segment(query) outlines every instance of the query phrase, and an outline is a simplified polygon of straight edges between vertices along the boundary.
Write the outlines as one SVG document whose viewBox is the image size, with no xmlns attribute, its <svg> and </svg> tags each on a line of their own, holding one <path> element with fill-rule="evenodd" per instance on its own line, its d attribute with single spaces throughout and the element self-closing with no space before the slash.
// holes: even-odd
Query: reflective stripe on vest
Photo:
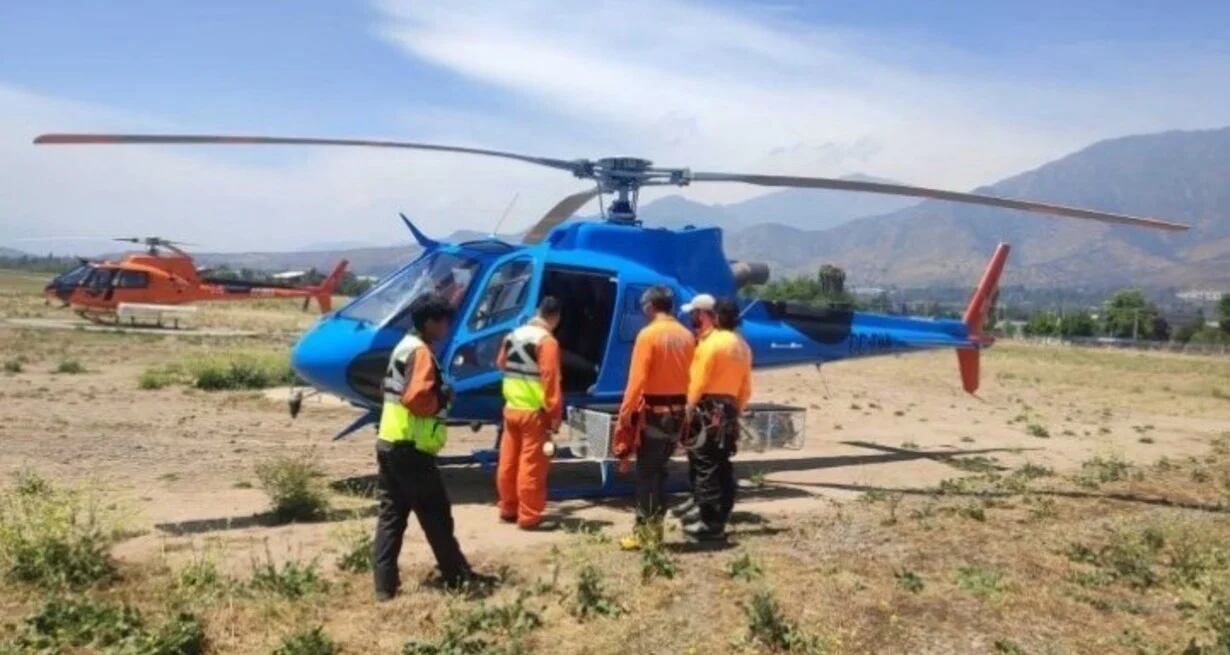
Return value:
<svg viewBox="0 0 1230 655">
<path fill-rule="evenodd" d="M 504 340 L 505 358 L 502 387 L 506 407 L 510 409 L 535 411 L 545 408 L 545 389 L 541 380 L 541 370 L 537 359 L 539 346 L 544 339 L 549 336 L 549 332 L 540 325 L 528 324 L 513 330 Z"/>
<path fill-rule="evenodd" d="M 382 386 L 384 400 L 377 438 L 392 443 L 413 443 L 417 449 L 425 453 L 434 455 L 442 449 L 447 437 L 445 425 L 437 416 L 420 417 L 413 414 L 403 405 L 401 400 L 413 371 L 406 368 L 413 363 L 415 351 L 426 346 L 416 335 L 408 334 L 393 349 Z M 441 383 L 437 367 L 437 384 Z"/>
</svg>

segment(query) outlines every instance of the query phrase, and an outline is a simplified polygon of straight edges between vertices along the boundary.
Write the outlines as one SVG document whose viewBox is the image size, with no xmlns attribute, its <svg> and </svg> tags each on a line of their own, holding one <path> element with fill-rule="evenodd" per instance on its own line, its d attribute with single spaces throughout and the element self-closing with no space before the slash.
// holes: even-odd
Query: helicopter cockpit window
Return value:
<svg viewBox="0 0 1230 655">
<path fill-rule="evenodd" d="M 438 252 L 425 256 L 384 280 L 376 287 L 350 304 L 339 313 L 343 316 L 376 324 L 382 324 L 401 313 L 415 297 L 427 292 L 434 291 L 448 298 L 455 310 L 460 306 L 480 266 L 479 260 L 453 254 Z M 409 328 L 407 316 L 403 326 L 400 317 L 396 322 L 398 327 Z"/>
<path fill-rule="evenodd" d="M 147 288 L 149 281 L 148 274 L 142 271 L 120 270 L 116 276 L 115 287 L 118 288 L 132 289 Z"/>
<path fill-rule="evenodd" d="M 492 274 L 469 319 L 468 328 L 472 331 L 480 330 L 488 326 L 498 324 L 515 316 L 525 305 L 533 269 L 533 261 L 528 259 L 518 259 L 501 264 Z"/>
<path fill-rule="evenodd" d="M 83 286 L 94 292 L 99 292 L 105 290 L 110 287 L 114 271 L 107 268 L 95 268 L 83 282 Z"/>
<path fill-rule="evenodd" d="M 82 264 L 54 278 L 51 284 L 55 286 L 64 287 L 72 287 L 77 285 L 85 279 L 94 268 L 88 264 Z"/>
</svg>

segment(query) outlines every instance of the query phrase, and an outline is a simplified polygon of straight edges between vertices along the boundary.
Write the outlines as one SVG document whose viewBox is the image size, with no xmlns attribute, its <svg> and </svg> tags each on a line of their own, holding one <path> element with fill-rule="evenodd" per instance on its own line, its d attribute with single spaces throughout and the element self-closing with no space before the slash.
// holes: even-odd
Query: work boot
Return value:
<svg viewBox="0 0 1230 655">
<path fill-rule="evenodd" d="M 694 497 L 690 496 L 682 502 L 676 505 L 669 510 L 672 515 L 676 518 L 682 519 L 684 516 L 697 507 Z"/>
<path fill-rule="evenodd" d="M 691 543 L 724 541 L 726 537 L 725 525 L 715 525 L 711 526 L 699 520 L 684 525 L 682 531 L 685 538 Z"/>
<path fill-rule="evenodd" d="M 679 519 L 683 525 L 699 522 L 701 519 L 701 511 L 699 506 L 693 504 L 693 506 L 686 512 L 679 516 Z"/>
<path fill-rule="evenodd" d="M 523 525 L 519 526 L 521 530 L 539 532 L 555 531 L 561 527 L 559 521 L 552 519 L 543 519 L 536 523 L 528 525 Z"/>
<path fill-rule="evenodd" d="M 391 601 L 396 597 L 397 593 L 396 591 L 377 590 L 375 593 L 375 600 L 379 603 L 383 603 Z"/>
</svg>

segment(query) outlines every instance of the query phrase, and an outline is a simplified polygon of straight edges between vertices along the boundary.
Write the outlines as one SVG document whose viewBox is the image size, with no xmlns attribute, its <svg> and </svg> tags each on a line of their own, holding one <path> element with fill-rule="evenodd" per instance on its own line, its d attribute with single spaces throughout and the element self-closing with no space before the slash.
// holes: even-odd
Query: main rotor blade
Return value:
<svg viewBox="0 0 1230 655">
<path fill-rule="evenodd" d="M 469 154 L 505 158 L 577 173 L 586 169 L 585 163 L 485 149 L 422 143 L 375 140 L 284 137 L 204 135 L 103 134 L 64 133 L 54 133 L 37 136 L 33 143 L 39 145 L 181 144 L 208 145 L 285 145 L 365 147 L 409 149 Z"/>
<path fill-rule="evenodd" d="M 828 178 L 703 172 L 695 172 L 690 179 L 694 182 L 738 182 L 764 186 L 826 189 L 864 192 L 924 198 L 1018 210 L 1022 211 L 1173 231 L 1181 231 L 1189 229 L 1188 225 L 1155 219 L 1116 213 L 1098 211 L 1060 205 L 977 194 L 956 192 L 904 185 Z"/>
<path fill-rule="evenodd" d="M 599 190 L 596 188 L 570 195 L 564 198 L 547 212 L 527 233 L 522 242 L 528 244 L 535 244 L 541 242 L 553 228 L 565 221 L 582 207 L 599 194 Z"/>
</svg>

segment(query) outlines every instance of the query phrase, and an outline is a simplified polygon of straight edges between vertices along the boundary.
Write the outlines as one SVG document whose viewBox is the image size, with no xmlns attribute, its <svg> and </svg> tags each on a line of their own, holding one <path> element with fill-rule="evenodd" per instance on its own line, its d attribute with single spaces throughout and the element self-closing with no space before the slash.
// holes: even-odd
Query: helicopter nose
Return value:
<svg viewBox="0 0 1230 655">
<path fill-rule="evenodd" d="M 370 348 L 373 336 L 371 329 L 356 321 L 335 316 L 331 316 L 321 320 L 301 336 L 291 352 L 291 366 L 301 378 L 313 387 L 353 400 L 358 401 L 361 397 L 349 382 L 348 372 L 352 362 Z"/>
</svg>

